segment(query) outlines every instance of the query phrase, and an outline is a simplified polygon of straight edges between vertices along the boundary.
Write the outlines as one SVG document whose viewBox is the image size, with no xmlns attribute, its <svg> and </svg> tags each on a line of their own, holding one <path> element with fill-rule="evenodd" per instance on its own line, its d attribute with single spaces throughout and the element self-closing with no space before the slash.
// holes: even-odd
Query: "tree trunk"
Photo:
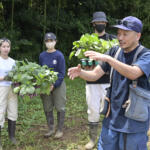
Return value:
<svg viewBox="0 0 150 150">
<path fill-rule="evenodd" d="M 12 9 L 11 22 L 11 34 L 12 34 L 13 30 L 13 25 L 14 13 L 14 0 L 12 0 Z M 12 36 L 12 35 L 11 35 L 11 36 Z"/>
<path fill-rule="evenodd" d="M 57 9 L 58 7 L 57 12 L 57 24 L 55 29 L 56 31 L 56 35 L 57 37 L 58 28 L 57 27 L 59 20 L 60 11 L 61 5 L 61 0 L 58 0 L 58 5 Z"/>
<path fill-rule="evenodd" d="M 47 0 L 44 0 L 44 20 L 43 33 L 43 37 L 45 35 L 46 29 L 46 23 L 47 11 L 46 12 L 47 8 Z M 44 39 L 43 41 L 43 51 L 44 49 Z"/>
</svg>

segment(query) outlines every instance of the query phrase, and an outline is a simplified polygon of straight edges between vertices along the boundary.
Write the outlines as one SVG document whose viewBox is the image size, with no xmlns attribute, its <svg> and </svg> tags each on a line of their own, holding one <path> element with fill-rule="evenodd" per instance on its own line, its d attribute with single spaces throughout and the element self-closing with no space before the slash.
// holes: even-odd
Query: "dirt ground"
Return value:
<svg viewBox="0 0 150 150">
<path fill-rule="evenodd" d="M 56 150 L 60 150 L 60 149 L 64 150 L 66 147 L 67 143 L 76 143 L 76 148 L 72 148 L 71 150 L 84 150 L 84 144 L 80 144 L 83 143 L 85 143 L 86 140 L 87 142 L 88 136 L 88 127 L 87 120 L 85 119 L 82 120 L 78 118 L 69 118 L 68 117 L 67 122 L 74 120 L 75 120 L 76 124 L 75 126 L 71 127 L 64 126 L 64 134 L 63 138 L 62 138 L 58 140 L 57 141 L 59 144 L 58 148 L 54 149 Z M 39 132 L 35 138 L 36 138 L 38 142 L 38 139 L 41 139 L 41 143 L 40 143 L 44 149 L 49 150 L 49 142 L 54 143 L 52 142 L 56 142 L 56 140 L 52 137 L 48 138 L 44 138 L 43 136 L 46 132 L 47 130 L 47 126 L 45 125 L 40 125 L 42 126 L 37 126 L 37 128 L 34 127 L 29 130 L 31 130 L 30 132 L 40 131 Z M 150 150 L 150 129 L 148 133 L 149 139 L 149 140 L 147 144 L 148 148 L 148 150 Z M 83 140 L 83 142 L 82 141 L 79 145 L 79 140 Z M 96 150 L 96 148 L 92 150 Z M 81 135 L 82 137 L 82 138 L 80 137 Z M 87 132 L 82 132 L 85 131 Z M 85 137 L 84 135 L 85 133 Z"/>
<path fill-rule="evenodd" d="M 52 150 L 52 147 L 49 146 L 55 143 L 59 145 L 55 147 L 55 150 L 68 150 L 68 149 L 75 150 L 84 150 L 84 146 L 88 139 L 88 126 L 87 121 L 88 120 L 84 119 L 74 117 L 72 118 L 65 118 L 67 119 L 66 122 L 72 122 L 73 119 L 76 122 L 74 127 L 66 126 L 65 124 L 64 129 L 64 136 L 60 139 L 55 140 L 53 136 L 49 138 L 44 138 L 44 136 L 43 136 L 47 131 L 47 125 L 44 124 L 42 125 L 31 128 L 29 132 L 35 132 L 39 131 L 37 135 L 36 133 L 35 141 L 38 141 L 38 144 L 42 145 L 42 148 L 45 150 Z M 73 146 L 77 148 L 68 148 L 66 149 L 67 145 L 70 145 L 70 143 L 75 143 L 76 146 Z M 82 139 L 82 143 L 81 141 Z M 95 148 L 94 150 L 96 150 Z"/>
</svg>

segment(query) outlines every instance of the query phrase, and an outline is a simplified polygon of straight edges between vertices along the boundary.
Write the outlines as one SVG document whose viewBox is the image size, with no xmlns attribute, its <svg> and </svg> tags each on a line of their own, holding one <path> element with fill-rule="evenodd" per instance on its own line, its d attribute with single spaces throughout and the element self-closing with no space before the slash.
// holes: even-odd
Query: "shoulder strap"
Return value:
<svg viewBox="0 0 150 150">
<path fill-rule="evenodd" d="M 132 63 L 132 64 L 136 61 L 138 54 L 143 50 L 144 46 L 140 45 L 137 50 L 135 54 L 134 53 L 134 57 Z"/>
<path fill-rule="evenodd" d="M 121 48 L 119 47 L 114 57 L 116 59 L 117 59 L 119 54 L 121 50 Z M 110 85 L 112 80 L 113 67 L 111 67 L 110 76 Z"/>
<path fill-rule="evenodd" d="M 143 50 L 144 46 L 140 45 L 137 50 L 135 54 L 134 53 L 134 57 L 132 63 L 132 64 L 136 61 L 138 54 Z M 136 87 L 137 85 L 138 80 L 136 79 L 137 80 L 133 80 L 132 83 L 133 87 Z"/>
<path fill-rule="evenodd" d="M 136 61 L 138 54 L 143 50 L 144 46 L 140 45 L 135 54 L 134 53 L 134 57 L 132 63 L 132 64 Z M 117 59 L 119 54 L 121 50 L 121 48 L 119 47 L 114 57 L 116 59 Z M 111 67 L 110 76 L 110 84 L 112 80 L 113 67 Z M 132 81 L 132 83 L 135 87 L 137 84 L 137 80 L 133 80 L 135 81 Z"/>
</svg>

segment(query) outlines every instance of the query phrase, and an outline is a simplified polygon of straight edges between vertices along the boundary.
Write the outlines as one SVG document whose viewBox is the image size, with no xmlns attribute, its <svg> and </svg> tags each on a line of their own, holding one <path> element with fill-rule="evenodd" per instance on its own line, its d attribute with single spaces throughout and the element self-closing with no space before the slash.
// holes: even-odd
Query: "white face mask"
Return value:
<svg viewBox="0 0 150 150">
<path fill-rule="evenodd" d="M 57 41 L 52 41 L 54 42 L 47 42 L 45 43 L 48 50 L 49 49 L 54 49 L 56 42 Z"/>
</svg>

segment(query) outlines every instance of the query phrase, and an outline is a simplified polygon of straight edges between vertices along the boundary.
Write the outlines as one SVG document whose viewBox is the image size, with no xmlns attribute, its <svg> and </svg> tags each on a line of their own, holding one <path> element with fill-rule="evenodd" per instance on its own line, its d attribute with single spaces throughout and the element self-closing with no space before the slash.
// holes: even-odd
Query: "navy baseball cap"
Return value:
<svg viewBox="0 0 150 150">
<path fill-rule="evenodd" d="M 112 26 L 118 28 L 120 29 L 134 31 L 138 33 L 141 33 L 142 31 L 143 25 L 141 20 L 133 16 L 129 16 L 122 19 L 123 20 L 118 21 L 117 25 Z"/>
<path fill-rule="evenodd" d="M 93 19 L 91 23 L 101 21 L 108 22 L 106 18 L 106 14 L 103 12 L 100 11 L 98 12 L 93 13 Z"/>
<path fill-rule="evenodd" d="M 51 40 L 56 40 L 56 35 L 54 33 L 50 32 L 48 33 L 46 33 L 44 39 L 45 41 L 50 39 Z"/>
</svg>

